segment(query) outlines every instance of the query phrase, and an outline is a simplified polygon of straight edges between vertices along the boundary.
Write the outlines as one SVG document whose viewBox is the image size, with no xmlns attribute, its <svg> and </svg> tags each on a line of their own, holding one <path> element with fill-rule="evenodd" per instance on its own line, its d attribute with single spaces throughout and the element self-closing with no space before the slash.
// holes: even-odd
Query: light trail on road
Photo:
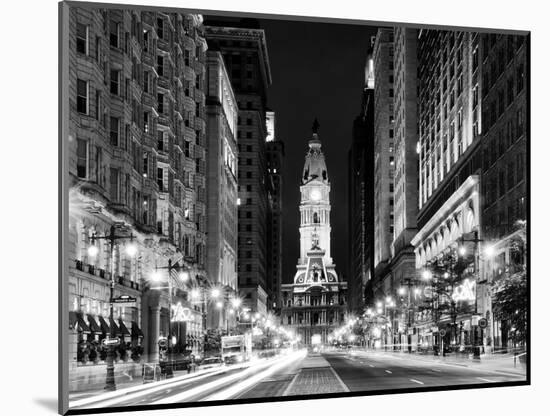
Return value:
<svg viewBox="0 0 550 416">
<path fill-rule="evenodd" d="M 228 376 L 222 378 L 177 394 L 168 396 L 156 401 L 152 402 L 152 404 L 167 404 L 187 401 L 192 398 L 199 395 L 223 386 L 240 378 L 248 376 L 269 366 L 272 366 L 279 361 L 285 363 L 285 365 L 293 361 L 299 356 L 303 356 L 304 352 L 303 350 L 294 352 L 287 356 L 273 360 L 268 360 L 264 362 L 260 362 L 252 366 L 241 372 Z"/>
</svg>

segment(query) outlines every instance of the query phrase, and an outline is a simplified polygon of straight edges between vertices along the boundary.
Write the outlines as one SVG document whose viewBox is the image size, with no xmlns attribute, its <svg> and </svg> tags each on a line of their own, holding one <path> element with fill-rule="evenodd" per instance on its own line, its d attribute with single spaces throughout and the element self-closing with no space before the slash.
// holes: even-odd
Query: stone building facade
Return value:
<svg viewBox="0 0 550 416">
<path fill-rule="evenodd" d="M 268 274 L 267 281 L 268 303 L 268 308 L 279 312 L 281 305 L 282 263 L 283 231 L 283 220 L 282 216 L 283 206 L 283 202 L 282 198 L 283 188 L 284 148 L 284 143 L 276 136 L 275 114 L 272 110 L 266 113 L 266 123 L 268 134 L 266 141 L 266 153 L 269 184 L 268 244 L 267 250 L 268 256 Z"/>
<path fill-rule="evenodd" d="M 238 154 L 238 195 L 240 203 L 238 210 L 238 283 L 240 295 L 243 299 L 243 306 L 263 315 L 267 313 L 267 291 L 268 261 L 267 244 L 269 203 L 266 152 L 266 113 L 267 89 L 272 82 L 264 30 L 250 26 L 254 26 L 250 20 L 243 23 L 209 20 L 206 27 L 206 36 L 210 49 L 221 52 L 237 100 L 239 111 L 237 132 Z"/>
<path fill-rule="evenodd" d="M 229 329 L 234 323 L 228 313 L 227 302 L 236 295 L 238 290 L 237 271 L 237 221 L 238 205 L 237 178 L 238 160 L 237 137 L 238 105 L 220 52 L 207 51 L 207 62 L 208 85 L 206 101 L 208 148 L 207 179 L 208 207 L 207 271 L 211 282 L 223 292 L 223 299 L 211 301 L 208 328 Z"/>
<path fill-rule="evenodd" d="M 88 385 L 105 375 L 104 354 L 91 354 L 106 336 L 110 325 L 116 325 L 116 333 L 127 343 L 128 351 L 118 350 L 116 373 L 135 362 L 157 360 L 159 336 L 175 336 L 177 347 L 200 352 L 203 327 L 201 305 L 191 304 L 186 297 L 186 286 L 205 279 L 206 184 L 205 169 L 206 122 L 205 117 L 205 64 L 206 42 L 202 34 L 202 18 L 198 15 L 171 14 L 87 7 L 69 7 L 69 117 L 68 132 L 69 230 L 69 263 L 68 286 L 71 329 L 71 388 L 78 388 L 79 374 L 85 372 Z M 151 277 L 156 268 L 166 267 L 169 258 L 186 269 L 192 281 L 185 283 L 175 279 L 172 292 L 155 288 Z M 113 322 L 109 322 L 109 288 L 112 274 L 116 283 L 113 295 L 128 295 L 136 298 L 135 306 L 115 306 Z M 190 304 L 189 322 L 170 324 L 171 306 L 179 300 Z M 113 227 L 116 238 L 112 246 L 106 238 Z M 135 245 L 131 257 L 124 249 L 131 243 Z M 98 248 L 92 257 L 88 249 L 91 244 Z M 170 278 L 164 269 L 162 280 Z M 97 371 L 89 370 L 94 364 Z"/>
</svg>

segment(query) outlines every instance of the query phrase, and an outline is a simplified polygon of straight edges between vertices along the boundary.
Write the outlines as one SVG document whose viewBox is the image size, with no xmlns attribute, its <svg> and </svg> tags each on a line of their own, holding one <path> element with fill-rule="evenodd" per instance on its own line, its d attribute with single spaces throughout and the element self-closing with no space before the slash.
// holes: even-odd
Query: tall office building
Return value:
<svg viewBox="0 0 550 416">
<path fill-rule="evenodd" d="M 238 211 L 238 269 L 239 291 L 245 307 L 261 314 L 267 313 L 267 293 L 268 261 L 267 244 L 268 222 L 268 179 L 266 155 L 266 111 L 267 89 L 271 82 L 271 75 L 264 30 L 257 28 L 257 21 L 246 20 L 240 23 L 207 21 L 206 36 L 210 49 L 221 52 L 239 107 L 237 142 L 239 147 L 238 190 L 240 205 Z"/>
<path fill-rule="evenodd" d="M 237 138 L 238 107 L 224 63 L 223 58 L 219 52 L 208 51 L 206 60 L 207 74 L 207 88 L 206 103 L 208 152 L 207 175 L 208 210 L 207 225 L 208 234 L 207 247 L 207 271 L 211 282 L 219 291 L 219 299 L 214 299 L 210 304 L 208 328 L 228 329 L 234 325 L 226 307 L 226 301 L 235 296 L 238 290 L 237 271 L 237 215 L 238 211 L 237 174 L 238 157 Z"/>
<path fill-rule="evenodd" d="M 394 100 L 395 93 L 394 80 L 394 29 L 378 29 L 375 41 L 373 57 L 374 61 L 374 100 L 375 104 L 374 117 L 374 257 L 375 279 L 373 283 L 375 292 L 389 293 L 392 280 L 385 277 L 389 276 L 389 263 L 391 255 L 391 243 L 393 239 L 394 209 L 395 137 Z"/>
<path fill-rule="evenodd" d="M 488 246 L 482 251 L 485 268 L 484 278 L 490 282 L 524 271 L 526 263 L 525 230 L 521 223 L 525 221 L 528 210 L 526 161 L 528 132 L 527 128 L 528 60 L 528 40 L 526 36 L 514 35 L 481 34 L 480 51 L 480 65 L 482 69 L 481 99 L 482 111 L 482 150 L 483 154 L 481 192 L 483 198 L 482 215 L 483 238 Z M 507 321 L 499 319 L 493 313 L 490 296 L 486 296 L 480 301 L 485 303 L 483 309 L 491 312 L 485 316 L 490 324 L 486 333 L 493 342 L 495 348 L 505 348 L 512 342 L 511 327 Z"/>
<path fill-rule="evenodd" d="M 165 270 L 169 260 L 185 268 L 191 281 L 205 280 L 205 141 L 204 86 L 206 41 L 201 33 L 202 16 L 110 9 L 90 9 L 71 6 L 69 23 L 69 118 L 68 131 L 69 185 L 70 189 L 68 295 L 71 313 L 70 320 L 72 330 L 71 389 L 84 380 L 88 387 L 98 381 L 104 384 L 105 368 L 103 358 L 96 362 L 81 354 L 81 346 L 89 342 L 102 342 L 113 326 L 117 336 L 138 355 L 143 351 L 143 359 L 154 361 L 158 359 L 158 338 L 162 335 L 175 340 L 174 348 L 200 353 L 203 324 L 201 307 L 187 298 L 186 284 Z M 115 280 L 114 296 L 127 295 L 136 298 L 135 306 L 114 305 L 114 320 L 109 319 L 111 276 Z M 171 322 L 172 307 L 175 303 L 187 309 L 184 319 Z M 173 282 L 172 292 L 155 288 L 154 279 Z M 137 247 L 128 254 L 124 249 L 131 234 Z M 141 364 L 127 367 L 128 374 L 141 374 Z M 78 376 L 85 365 L 86 379 Z"/>
<path fill-rule="evenodd" d="M 348 274 L 347 284 L 349 289 L 348 300 L 348 306 L 351 311 L 357 314 L 361 313 L 365 302 L 372 301 L 371 289 L 374 272 L 374 194 L 373 190 L 374 158 L 374 79 L 372 49 L 374 41 L 374 37 L 371 42 L 365 67 L 365 76 L 360 114 L 354 119 L 352 145 L 348 153 L 348 205 L 349 209 L 348 226 L 349 243 Z"/>
<path fill-rule="evenodd" d="M 433 30 L 421 30 L 418 37 L 419 110 L 419 211 L 417 219 L 418 232 L 411 242 L 415 248 L 416 268 L 430 271 L 437 280 L 440 269 L 455 274 L 454 264 L 460 259 L 465 268 L 461 275 L 465 284 L 481 285 L 476 267 L 477 257 L 475 253 L 481 234 L 480 168 L 481 160 L 480 152 L 482 111 L 480 97 L 481 76 L 478 44 L 480 35 L 476 33 Z M 431 345 L 441 343 L 441 336 L 431 329 L 436 326 L 446 330 L 444 342 L 447 346 L 456 333 L 458 343 L 472 343 L 475 336 L 473 316 L 485 314 L 482 300 L 484 291 L 478 287 L 475 291 L 476 297 L 462 301 L 455 317 L 435 311 L 419 313 L 415 320 L 418 330 L 419 342 L 426 342 Z M 469 253 L 460 253 L 458 249 L 464 240 L 468 242 Z M 460 328 L 452 328 L 454 320 L 462 323 Z"/>
<path fill-rule="evenodd" d="M 284 151 L 284 143 L 276 136 L 275 115 L 274 111 L 266 111 L 266 125 L 268 134 L 266 138 L 267 163 L 269 186 L 268 242 L 267 250 L 268 256 L 268 272 L 267 281 L 268 303 L 268 309 L 279 310 L 281 306 L 282 262 L 283 230 L 283 222 L 282 213 L 283 205 L 282 201 L 283 179 L 282 171 L 283 167 Z"/>
</svg>

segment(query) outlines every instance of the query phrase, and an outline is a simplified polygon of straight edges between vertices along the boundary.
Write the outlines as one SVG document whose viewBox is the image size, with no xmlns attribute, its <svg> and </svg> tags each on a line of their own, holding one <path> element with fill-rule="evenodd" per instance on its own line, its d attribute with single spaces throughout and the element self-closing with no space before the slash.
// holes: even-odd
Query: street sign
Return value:
<svg viewBox="0 0 550 416">
<path fill-rule="evenodd" d="M 478 326 L 483 329 L 487 327 L 488 323 L 487 319 L 485 318 L 480 318 L 478 322 Z"/>
<path fill-rule="evenodd" d="M 446 332 L 446 330 L 444 329 L 440 329 L 439 332 L 440 336 L 443 336 L 441 337 L 445 336 Z"/>
<path fill-rule="evenodd" d="M 120 339 L 118 338 L 104 338 L 102 341 L 103 345 L 108 346 L 112 345 L 114 346 L 119 345 L 120 341 Z"/>
<path fill-rule="evenodd" d="M 137 299 L 128 295 L 122 295 L 115 298 L 113 298 L 113 304 L 126 306 L 130 307 L 131 306 L 136 306 L 136 303 Z"/>
</svg>

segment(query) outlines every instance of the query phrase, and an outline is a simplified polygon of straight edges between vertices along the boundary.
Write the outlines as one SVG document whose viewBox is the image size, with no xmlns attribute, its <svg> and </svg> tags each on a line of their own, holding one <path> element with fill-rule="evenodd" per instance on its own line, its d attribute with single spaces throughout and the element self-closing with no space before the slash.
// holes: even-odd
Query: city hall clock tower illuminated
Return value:
<svg viewBox="0 0 550 416">
<path fill-rule="evenodd" d="M 331 235 L 330 216 L 330 183 L 324 154 L 321 149 L 321 141 L 318 134 L 319 124 L 315 119 L 312 136 L 308 143 L 308 148 L 300 181 L 300 203 L 299 207 L 300 219 L 300 255 L 292 284 L 283 284 L 281 289 L 283 304 L 281 312 L 281 323 L 294 331 L 302 343 L 308 345 L 314 343 L 331 344 L 331 335 L 336 327 L 342 324 L 346 305 L 346 282 L 340 282 L 330 252 Z"/>
</svg>

